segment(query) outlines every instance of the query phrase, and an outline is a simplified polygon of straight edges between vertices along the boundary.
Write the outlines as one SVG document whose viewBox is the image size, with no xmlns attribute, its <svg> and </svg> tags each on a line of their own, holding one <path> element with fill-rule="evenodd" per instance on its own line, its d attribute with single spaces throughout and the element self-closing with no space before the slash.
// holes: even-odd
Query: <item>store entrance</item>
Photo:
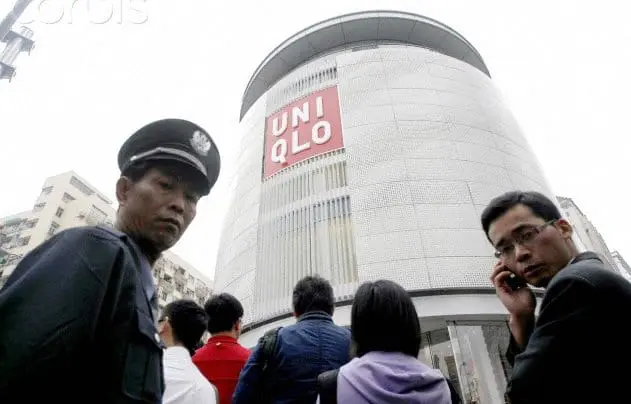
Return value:
<svg viewBox="0 0 631 404">
<path fill-rule="evenodd" d="M 459 391 L 464 403 L 469 404 L 505 404 L 504 394 L 511 368 L 505 356 L 509 341 L 510 335 L 506 322 L 497 321 L 493 322 L 449 321 L 446 326 L 422 334 L 422 346 L 418 356 L 421 361 L 438 369 L 451 380 L 455 388 Z"/>
</svg>

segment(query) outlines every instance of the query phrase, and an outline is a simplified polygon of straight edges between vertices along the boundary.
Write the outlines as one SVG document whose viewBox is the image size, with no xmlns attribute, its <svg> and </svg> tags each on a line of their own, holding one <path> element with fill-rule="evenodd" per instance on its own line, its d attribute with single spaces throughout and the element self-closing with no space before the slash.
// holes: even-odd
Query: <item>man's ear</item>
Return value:
<svg viewBox="0 0 631 404">
<path fill-rule="evenodd" d="M 171 327 L 169 322 L 168 319 L 165 319 L 165 321 L 162 321 L 158 323 L 157 327 L 159 334 L 163 334 L 166 332 L 170 332 L 170 329 Z"/>
<path fill-rule="evenodd" d="M 122 176 L 118 180 L 116 184 L 116 195 L 119 206 L 124 206 L 129 198 L 129 193 L 134 183 L 128 177 Z"/>
<path fill-rule="evenodd" d="M 558 220 L 557 219 L 556 225 L 560 232 L 564 239 L 569 239 L 571 238 L 573 234 L 573 230 L 572 226 L 566 219 L 562 218 Z"/>
</svg>

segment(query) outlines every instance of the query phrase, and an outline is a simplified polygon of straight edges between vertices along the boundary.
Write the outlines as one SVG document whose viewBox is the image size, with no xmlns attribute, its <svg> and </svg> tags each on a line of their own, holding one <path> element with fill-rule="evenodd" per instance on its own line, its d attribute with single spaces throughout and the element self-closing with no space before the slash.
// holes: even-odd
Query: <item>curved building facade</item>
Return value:
<svg viewBox="0 0 631 404">
<path fill-rule="evenodd" d="M 496 260 L 479 223 L 480 212 L 493 196 L 512 189 L 538 190 L 553 197 L 534 155 L 515 120 L 492 81 L 482 57 L 461 35 L 443 24 L 421 16 L 398 12 L 363 12 L 331 19 L 314 25 L 284 41 L 257 68 L 246 89 L 241 107 L 240 154 L 231 181 L 232 203 L 224 225 L 215 276 L 215 290 L 232 293 L 243 302 L 245 310 L 243 343 L 252 346 L 265 330 L 291 322 L 291 289 L 306 274 L 320 274 L 332 282 L 338 302 L 334 320 L 348 326 L 352 295 L 361 282 L 385 278 L 396 281 L 410 291 L 417 305 L 424 333 L 421 357 L 443 370 L 459 386 L 467 402 L 501 403 L 508 365 L 503 357 L 508 339 L 505 312 L 487 279 Z"/>
</svg>

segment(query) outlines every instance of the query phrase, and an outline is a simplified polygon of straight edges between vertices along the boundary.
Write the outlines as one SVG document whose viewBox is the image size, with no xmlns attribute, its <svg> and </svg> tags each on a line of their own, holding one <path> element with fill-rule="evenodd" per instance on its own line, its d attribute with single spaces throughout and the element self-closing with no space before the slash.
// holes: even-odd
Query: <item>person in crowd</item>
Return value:
<svg viewBox="0 0 631 404">
<path fill-rule="evenodd" d="M 327 400 L 321 397 L 319 403 L 324 404 L 331 402 L 362 404 L 452 404 L 450 388 L 442 373 L 421 362 L 417 359 L 421 344 L 421 331 L 418 315 L 412 300 L 406 291 L 397 283 L 387 280 L 363 283 L 356 292 L 351 311 L 351 335 L 355 358 L 338 370 L 331 371 L 329 377 L 336 378 L 326 395 L 332 398 Z"/>
<path fill-rule="evenodd" d="M 206 329 L 207 323 L 207 317 L 204 309 L 192 300 L 175 300 L 168 304 L 164 309 L 158 323 L 159 333 L 167 348 L 164 354 L 164 369 L 165 383 L 164 404 L 216 404 L 218 400 L 217 393 L 214 387 L 201 373 L 193 363 L 191 358 L 197 345 Z"/>
<path fill-rule="evenodd" d="M 242 304 L 233 296 L 225 292 L 211 297 L 205 304 L 204 309 L 208 317 L 207 328 L 211 336 L 205 345 L 197 351 L 193 357 L 193 361 L 207 379 L 216 386 L 219 392 L 219 404 L 230 404 L 240 374 L 250 354 L 249 350 L 238 343 L 241 330 L 241 323 L 244 312 Z"/>
<path fill-rule="evenodd" d="M 631 335 L 624 325 L 626 308 L 631 307 L 631 284 L 612 271 L 608 270 L 594 252 L 580 253 L 572 239 L 573 230 L 552 200 L 540 193 L 513 191 L 494 198 L 483 211 L 481 219 L 483 229 L 494 248 L 498 259 L 491 276 L 497 295 L 509 313 L 509 327 L 512 335 L 508 355 L 513 365 L 506 396 L 512 404 L 583 403 L 616 403 L 629 402 L 628 382 L 631 372 L 621 364 L 631 362 L 631 351 L 626 348 Z M 537 318 L 535 317 L 536 299 L 528 285 L 545 289 Z"/>
<path fill-rule="evenodd" d="M 116 196 L 119 204 L 115 228 L 92 226 L 68 229 L 54 235 L 23 258 L 0 292 L 0 402 L 4 404 L 33 402 L 96 403 L 161 403 L 163 394 L 162 347 L 156 326 L 158 306 L 151 271 L 161 252 L 170 248 L 179 240 L 195 216 L 198 199 L 210 192 L 219 175 L 220 159 L 217 149 L 210 137 L 202 128 L 192 122 L 176 119 L 167 119 L 152 123 L 140 129 L 123 144 L 117 157 L 121 174 L 116 183 Z"/>
<path fill-rule="evenodd" d="M 334 297 L 332 285 L 326 280 L 318 276 L 307 276 L 298 282 L 293 291 L 293 309 L 297 322 L 292 325 L 274 330 L 263 337 L 252 353 L 240 377 L 233 399 L 233 404 L 266 403 L 282 404 L 287 403 L 315 403 L 317 396 L 317 377 L 322 372 L 340 367 L 349 361 L 350 347 L 350 333 L 348 329 L 335 325 L 332 318 L 334 310 Z"/>
</svg>

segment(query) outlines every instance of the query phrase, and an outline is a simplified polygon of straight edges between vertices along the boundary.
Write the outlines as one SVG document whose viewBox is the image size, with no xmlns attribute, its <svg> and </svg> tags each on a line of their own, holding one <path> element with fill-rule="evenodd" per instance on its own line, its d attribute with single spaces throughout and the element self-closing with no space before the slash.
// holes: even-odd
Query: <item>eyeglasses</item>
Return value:
<svg viewBox="0 0 631 404">
<path fill-rule="evenodd" d="M 501 246 L 496 246 L 495 258 L 511 258 L 514 254 L 516 245 L 530 247 L 544 229 L 548 226 L 556 223 L 557 219 L 553 219 L 539 226 L 526 228 L 513 236 L 512 240 L 509 240 Z"/>
</svg>

